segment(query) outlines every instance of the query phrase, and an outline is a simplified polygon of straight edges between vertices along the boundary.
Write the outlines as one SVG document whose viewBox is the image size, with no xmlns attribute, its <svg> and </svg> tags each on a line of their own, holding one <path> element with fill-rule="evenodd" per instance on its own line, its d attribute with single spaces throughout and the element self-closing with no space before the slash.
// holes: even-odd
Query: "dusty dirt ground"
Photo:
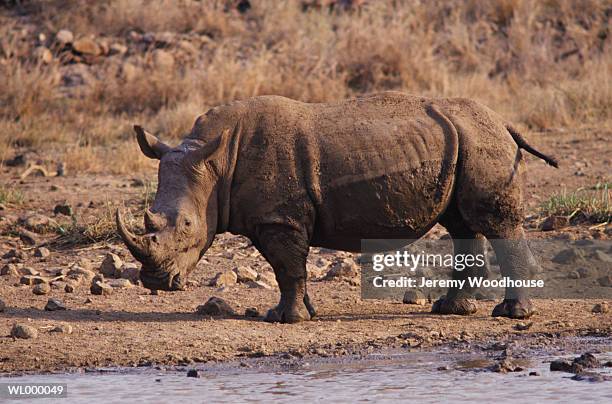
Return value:
<svg viewBox="0 0 612 404">
<path fill-rule="evenodd" d="M 110 296 L 91 295 L 87 282 L 76 284 L 74 293 L 66 293 L 60 281 L 45 295 L 34 295 L 31 286 L 20 284 L 20 275 L 0 275 L 0 298 L 6 305 L 4 312 L 0 312 L 0 372 L 51 371 L 85 367 L 184 364 L 276 355 L 298 357 L 311 355 L 336 356 L 385 348 L 421 349 L 463 341 L 478 341 L 493 344 L 519 334 L 547 338 L 553 343 L 557 337 L 571 335 L 596 335 L 609 337 L 612 332 L 612 313 L 593 313 L 591 308 L 601 301 L 581 300 L 535 301 L 539 314 L 524 323 L 533 323 L 527 330 L 518 331 L 516 325 L 522 321 L 490 317 L 495 301 L 478 301 L 478 314 L 467 317 L 431 315 L 429 306 L 406 305 L 399 302 L 361 300 L 359 287 L 345 281 L 322 280 L 309 282 L 309 292 L 318 311 L 315 321 L 292 325 L 271 324 L 242 316 L 246 308 L 256 307 L 262 315 L 277 302 L 279 293 L 276 287 L 269 289 L 253 288 L 241 283 L 227 287 L 207 286 L 216 273 L 242 265 L 252 268 L 271 284 L 272 270 L 245 238 L 222 234 L 191 276 L 191 284 L 186 291 L 154 295 L 140 286 L 116 288 Z M 610 226 L 577 225 L 558 231 L 542 232 L 537 228 L 540 219 L 533 217 L 541 201 L 565 187 L 569 190 L 610 181 L 610 131 L 586 130 L 578 132 L 553 132 L 527 135 L 533 145 L 560 158 L 561 168 L 556 171 L 531 156 L 527 157 L 526 200 L 530 217 L 525 224 L 529 237 L 590 238 L 609 239 L 612 233 Z M 67 202 L 78 215 L 103 215 L 107 201 L 123 202 L 135 210 L 144 197 L 142 187 L 134 186 L 134 177 L 88 176 L 71 173 L 63 177 L 18 177 L 25 167 L 2 167 L 1 182 L 19 190 L 24 196 L 23 203 L 5 206 L 0 212 L 2 226 L 7 227 L 16 218 L 38 213 L 60 221 L 67 218 L 52 214 L 55 204 Z M 52 272 L 88 260 L 95 273 L 106 253 L 114 252 L 127 262 L 135 262 L 121 243 L 100 243 L 61 249 L 50 247 L 50 256 L 42 258 L 34 256 L 35 246 L 26 244 L 13 233 L 5 231 L 0 238 L 0 257 L 15 249 L 24 256 L 3 258 L 1 265 L 16 263 L 20 271 L 25 267 Z M 223 297 L 236 311 L 238 316 L 215 318 L 194 313 L 196 308 L 212 296 Z M 350 254 L 313 249 L 309 261 L 314 269 L 318 263 L 347 258 Z M 9 336 L 14 323 L 26 324 L 39 329 L 36 339 L 16 339 Z M 60 299 L 68 309 L 61 311 L 44 311 L 49 297 Z M 58 324 L 70 324 L 73 333 L 50 332 Z M 38 234 L 38 243 L 52 239 L 55 234 Z"/>
</svg>

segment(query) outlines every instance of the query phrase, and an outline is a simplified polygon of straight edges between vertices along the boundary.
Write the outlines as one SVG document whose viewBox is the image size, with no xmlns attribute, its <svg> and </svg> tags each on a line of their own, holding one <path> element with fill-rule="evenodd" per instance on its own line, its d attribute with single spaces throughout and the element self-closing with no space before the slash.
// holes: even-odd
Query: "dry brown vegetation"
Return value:
<svg viewBox="0 0 612 404">
<path fill-rule="evenodd" d="M 251 0 L 252 8 L 241 14 L 224 1 L 156 0 L 95 1 L 40 0 L 36 1 L 4 2 L 0 9 L 0 160 L 6 160 L 17 152 L 32 150 L 49 163 L 65 160 L 71 172 L 129 173 L 155 166 L 139 154 L 131 136 L 131 123 L 138 122 L 167 139 L 178 139 L 188 131 L 196 116 L 215 104 L 262 94 L 277 94 L 312 102 L 336 100 L 365 93 L 391 89 L 436 96 L 460 96 L 478 99 L 523 127 L 536 130 L 566 127 L 609 127 L 612 120 L 612 54 L 609 23 L 612 16 L 612 1 L 515 0 L 410 1 L 371 1 L 358 10 L 307 9 L 298 1 Z M 54 38 L 60 29 L 73 31 L 75 39 L 91 37 L 100 45 L 102 55 L 90 60 L 71 59 Z M 155 58 L 157 48 L 171 53 L 175 63 L 164 67 Z M 107 48 L 115 43 L 126 46 L 127 52 L 111 55 Z M 41 61 L 39 45 L 50 49 L 53 59 Z"/>
</svg>

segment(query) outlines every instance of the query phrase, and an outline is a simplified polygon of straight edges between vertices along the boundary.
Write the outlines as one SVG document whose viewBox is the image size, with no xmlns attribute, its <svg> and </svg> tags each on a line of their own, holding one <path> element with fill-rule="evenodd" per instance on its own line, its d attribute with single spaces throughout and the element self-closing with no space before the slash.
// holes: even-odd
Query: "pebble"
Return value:
<svg viewBox="0 0 612 404">
<path fill-rule="evenodd" d="M 64 288 L 64 291 L 67 293 L 74 293 L 75 291 L 75 286 L 69 283 L 67 283 Z"/>
<path fill-rule="evenodd" d="M 237 281 L 243 283 L 256 280 L 258 275 L 256 271 L 247 266 L 238 266 L 233 269 L 233 272 L 235 272 L 237 276 Z"/>
<path fill-rule="evenodd" d="M 99 281 L 93 281 L 90 287 L 90 290 L 91 294 L 96 295 L 110 296 L 113 292 L 113 288 L 109 285 L 103 282 Z"/>
<path fill-rule="evenodd" d="M 256 281 L 250 281 L 246 283 L 249 288 L 259 289 L 263 289 L 268 290 L 272 289 L 272 287 L 266 283 L 260 280 Z"/>
<path fill-rule="evenodd" d="M 121 277 L 121 269 L 123 265 L 123 262 L 119 256 L 113 253 L 107 253 L 105 257 L 100 266 L 99 271 L 101 273 L 106 277 L 116 278 Z"/>
<path fill-rule="evenodd" d="M 244 316 L 248 318 L 255 318 L 260 317 L 260 313 L 258 309 L 254 307 L 248 307 L 250 308 L 246 308 L 245 311 Z"/>
<path fill-rule="evenodd" d="M 595 313 L 607 313 L 610 311 L 609 306 L 607 302 L 603 302 L 601 303 L 595 304 L 592 309 L 592 312 Z"/>
<path fill-rule="evenodd" d="M 38 337 L 38 333 L 37 329 L 31 326 L 27 325 L 19 324 L 15 324 L 11 330 L 11 336 L 15 338 L 24 339 L 34 339 Z"/>
<path fill-rule="evenodd" d="M 0 299 L 0 312 L 4 312 L 6 308 L 6 305 L 4 301 Z"/>
<path fill-rule="evenodd" d="M 35 295 L 45 295 L 49 293 L 51 289 L 49 284 L 47 283 L 41 283 L 36 285 L 35 285 L 32 291 Z"/>
<path fill-rule="evenodd" d="M 408 304 L 421 305 L 422 306 L 427 304 L 427 300 L 423 293 L 419 290 L 407 290 L 404 294 L 403 298 L 403 302 L 404 304 Z"/>
<path fill-rule="evenodd" d="M 223 271 L 225 272 L 220 272 L 216 274 L 215 278 L 211 281 L 210 286 L 220 287 L 227 286 L 232 286 L 236 284 L 238 280 L 237 274 L 233 271 Z"/>
<path fill-rule="evenodd" d="M 4 265 L 0 270 L 0 275 L 5 276 L 15 276 L 19 275 L 18 269 L 17 265 L 11 263 Z"/>
<path fill-rule="evenodd" d="M 49 256 L 50 254 L 50 250 L 45 247 L 38 247 L 40 248 L 36 248 L 34 252 L 34 256 L 37 257 L 45 258 Z"/>
<path fill-rule="evenodd" d="M 50 332 L 63 333 L 68 334 L 72 334 L 73 330 L 73 328 L 71 325 L 67 324 L 60 324 L 51 329 Z"/>
<path fill-rule="evenodd" d="M 73 210 L 70 204 L 65 203 L 63 204 L 57 204 L 54 208 L 54 214 L 58 215 L 59 214 L 67 216 L 71 216 L 73 214 Z"/>
<path fill-rule="evenodd" d="M 223 299 L 213 296 L 203 305 L 198 306 L 196 310 L 197 314 L 213 316 L 232 316 L 236 314 L 230 305 Z"/>
<path fill-rule="evenodd" d="M 82 54 L 87 55 L 97 56 L 97 55 L 101 54 L 101 48 L 93 39 L 89 38 L 82 38 L 73 42 L 72 46 L 75 51 Z"/>
<path fill-rule="evenodd" d="M 68 30 L 64 29 L 62 29 L 56 33 L 55 39 L 59 44 L 64 45 L 73 42 L 74 38 L 74 36 L 72 32 Z"/>
<path fill-rule="evenodd" d="M 545 219 L 541 226 L 542 231 L 547 231 L 558 230 L 568 226 L 569 225 L 569 221 L 568 217 L 564 216 L 550 216 Z"/>
<path fill-rule="evenodd" d="M 121 278 L 130 280 L 133 284 L 138 284 L 138 282 L 140 278 L 140 269 L 137 264 L 131 263 L 124 263 L 123 267 L 121 269 Z"/>
<path fill-rule="evenodd" d="M 187 377 L 198 378 L 200 378 L 201 377 L 199 373 L 196 369 L 190 369 L 187 373 Z"/>
<path fill-rule="evenodd" d="M 65 307 L 64 303 L 59 300 L 54 298 L 50 298 L 47 303 L 45 307 L 45 311 L 53 311 L 66 310 L 66 305 Z"/>
</svg>

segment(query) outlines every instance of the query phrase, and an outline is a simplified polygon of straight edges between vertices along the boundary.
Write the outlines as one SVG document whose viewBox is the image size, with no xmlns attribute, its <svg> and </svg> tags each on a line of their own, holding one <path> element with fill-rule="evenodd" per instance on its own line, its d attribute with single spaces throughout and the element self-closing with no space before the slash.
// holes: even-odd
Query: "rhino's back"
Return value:
<svg viewBox="0 0 612 404">
<path fill-rule="evenodd" d="M 236 226 L 245 226 L 255 218 L 274 216 L 276 221 L 291 217 L 300 222 L 306 215 L 313 220 L 313 239 L 342 241 L 347 238 L 388 237 L 418 237 L 429 228 L 446 206 L 452 185 L 457 151 L 457 138 L 431 110 L 431 100 L 398 93 L 385 93 L 337 103 L 323 104 L 306 104 L 278 97 L 257 98 L 247 111 L 256 110 L 247 120 L 234 175 L 232 194 L 232 216 L 236 213 Z"/>
</svg>

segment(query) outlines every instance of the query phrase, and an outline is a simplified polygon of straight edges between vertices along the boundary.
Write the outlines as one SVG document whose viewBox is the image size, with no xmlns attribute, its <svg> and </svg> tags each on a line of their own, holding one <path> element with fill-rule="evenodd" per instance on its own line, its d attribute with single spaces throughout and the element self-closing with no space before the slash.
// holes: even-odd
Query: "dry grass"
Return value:
<svg viewBox="0 0 612 404">
<path fill-rule="evenodd" d="M 136 122 L 174 142 L 188 132 L 196 116 L 215 104 L 263 94 L 277 94 L 312 102 L 336 100 L 365 93 L 392 89 L 435 96 L 460 96 L 478 99 L 517 123 L 536 130 L 589 125 L 609 126 L 612 121 L 612 54 L 609 24 L 612 1 L 512 0 L 489 2 L 484 0 L 440 1 L 373 1 L 359 12 L 303 11 L 299 1 L 252 0 L 253 8 L 245 14 L 225 10 L 227 1 L 153 0 L 79 2 L 78 6 L 67 0 L 22 1 L 21 11 L 14 8 L 0 9 L 0 77 L 0 159 L 6 159 L 18 148 L 57 150 L 72 171 L 124 173 L 150 169 L 152 165 L 139 155 L 132 141 L 131 124 Z M 78 38 L 91 35 L 110 43 L 119 42 L 129 45 L 127 57 L 108 57 L 86 69 L 91 76 L 83 89 L 64 88 L 62 79 L 70 65 L 36 63 L 31 56 L 39 33 L 46 33 L 48 45 L 56 32 L 68 27 Z M 151 62 L 155 45 L 132 41 L 130 31 L 158 35 L 168 31 L 176 40 L 164 47 L 175 55 L 177 65 L 170 70 L 157 69 Z M 197 49 L 196 55 L 186 55 L 175 46 L 179 39 L 190 41 Z M 127 60 L 138 68 L 135 77 L 123 77 L 120 66 Z"/>
</svg>

